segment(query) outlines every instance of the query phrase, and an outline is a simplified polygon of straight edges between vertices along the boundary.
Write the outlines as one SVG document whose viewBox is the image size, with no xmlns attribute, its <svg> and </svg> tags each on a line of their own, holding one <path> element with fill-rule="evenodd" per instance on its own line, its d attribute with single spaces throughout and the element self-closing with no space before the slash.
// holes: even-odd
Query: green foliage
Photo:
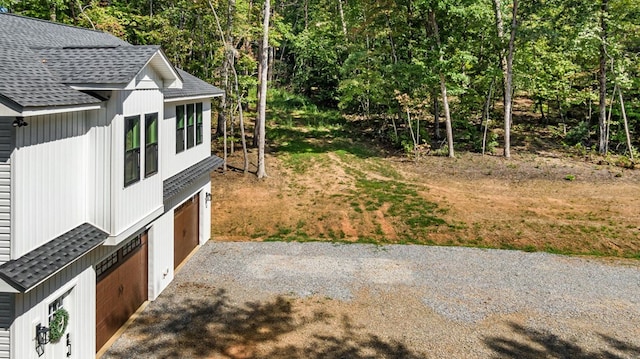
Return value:
<svg viewBox="0 0 640 359">
<path fill-rule="evenodd" d="M 574 146 L 580 144 L 586 146 L 589 144 L 590 134 L 590 129 L 588 123 L 583 121 L 576 126 L 570 129 L 567 133 L 564 139 L 565 144 L 570 146 Z"/>
</svg>

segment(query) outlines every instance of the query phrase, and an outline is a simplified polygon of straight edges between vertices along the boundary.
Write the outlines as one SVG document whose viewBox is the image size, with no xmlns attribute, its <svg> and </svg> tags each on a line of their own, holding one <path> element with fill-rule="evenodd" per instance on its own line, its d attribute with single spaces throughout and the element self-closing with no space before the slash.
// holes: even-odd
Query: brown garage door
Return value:
<svg viewBox="0 0 640 359">
<path fill-rule="evenodd" d="M 105 259 L 96 266 L 97 281 L 96 290 L 96 352 L 100 349 L 147 299 L 148 268 L 147 263 L 147 234 L 144 233 L 131 240 L 121 248 Z"/>
<path fill-rule="evenodd" d="M 199 195 L 197 194 L 176 208 L 174 216 L 174 269 L 179 266 L 190 253 L 197 247 L 199 240 L 199 234 L 198 230 L 199 224 Z"/>
</svg>

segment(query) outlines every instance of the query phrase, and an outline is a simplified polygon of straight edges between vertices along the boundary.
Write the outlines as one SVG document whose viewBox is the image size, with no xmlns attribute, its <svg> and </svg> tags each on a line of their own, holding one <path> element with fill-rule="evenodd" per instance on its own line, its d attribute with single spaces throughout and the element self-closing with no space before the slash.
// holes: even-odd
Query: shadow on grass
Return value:
<svg viewBox="0 0 640 359">
<path fill-rule="evenodd" d="M 601 348 L 593 352 L 585 349 L 572 342 L 560 338 L 554 334 L 524 327 L 515 323 L 510 324 L 514 334 L 519 335 L 523 340 L 517 340 L 499 337 L 492 337 L 485 339 L 485 344 L 496 353 L 492 358 L 513 358 L 523 359 L 546 358 L 579 359 L 609 359 L 636 358 L 640 357 L 640 347 L 619 340 L 605 335 L 600 334 L 601 339 L 607 344 L 605 348 Z M 616 353 L 611 350 L 615 349 Z"/>
<path fill-rule="evenodd" d="M 326 324 L 333 318 L 325 312 L 319 310 L 309 314 L 300 314 L 289 299 L 279 296 L 271 301 L 259 302 L 248 302 L 243 305 L 233 305 L 224 290 L 192 283 L 180 285 L 176 294 L 161 297 L 150 305 L 103 357 L 107 359 L 142 357 L 147 358 L 215 358 L 250 359 L 282 358 L 286 359 L 303 358 L 351 358 L 355 359 L 374 358 L 393 358 L 418 359 L 426 356 L 411 351 L 403 343 L 385 340 L 371 334 L 364 333 L 352 325 L 348 317 L 341 318 L 340 328 L 329 335 L 309 334 L 308 338 L 287 344 L 279 343 L 285 335 L 299 332 L 309 325 Z M 266 349 L 259 350 L 259 346 L 266 346 Z"/>
</svg>

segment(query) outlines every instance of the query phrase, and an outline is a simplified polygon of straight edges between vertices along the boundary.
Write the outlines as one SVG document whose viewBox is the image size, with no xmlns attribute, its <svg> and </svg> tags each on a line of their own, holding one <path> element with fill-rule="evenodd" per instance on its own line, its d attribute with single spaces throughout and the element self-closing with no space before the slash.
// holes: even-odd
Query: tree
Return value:
<svg viewBox="0 0 640 359">
<path fill-rule="evenodd" d="M 270 0 L 265 0 L 264 7 L 263 29 L 260 62 L 261 60 L 260 84 L 259 89 L 260 93 L 259 97 L 258 114 L 259 129 L 258 132 L 258 164 L 257 177 L 262 178 L 267 177 L 265 166 L 265 148 L 266 126 L 266 109 L 267 91 L 269 44 L 269 31 L 270 7 Z"/>
<path fill-rule="evenodd" d="M 506 53 L 502 52 L 500 56 L 500 60 L 503 76 L 503 87 L 504 91 L 503 95 L 504 113 L 504 156 L 510 159 L 510 132 L 512 120 L 512 94 L 513 72 L 513 59 L 515 47 L 515 40 L 517 24 L 517 18 L 518 0 L 513 0 L 512 13 L 512 19 L 510 31 L 510 35 Z M 493 0 L 494 5 L 497 31 L 498 41 L 502 44 L 504 37 L 504 28 L 502 16 L 501 0 Z"/>
<path fill-rule="evenodd" d="M 599 72 L 598 71 L 599 87 L 599 121 L 598 125 L 599 129 L 599 137 L 598 146 L 600 154 L 606 154 L 607 149 L 606 128 L 607 114 L 606 105 L 607 89 L 606 91 L 607 79 L 607 51 L 606 47 L 607 41 L 607 34 L 608 0 L 601 0 L 600 15 L 600 28 L 601 32 L 600 37 Z"/>
</svg>

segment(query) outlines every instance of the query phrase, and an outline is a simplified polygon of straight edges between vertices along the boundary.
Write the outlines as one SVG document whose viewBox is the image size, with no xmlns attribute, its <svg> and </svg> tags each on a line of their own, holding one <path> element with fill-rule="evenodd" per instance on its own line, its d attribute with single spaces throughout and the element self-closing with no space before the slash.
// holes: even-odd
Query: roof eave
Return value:
<svg viewBox="0 0 640 359">
<path fill-rule="evenodd" d="M 23 293 L 25 292 L 24 288 L 19 287 L 18 285 L 17 289 L 15 283 L 8 281 L 4 278 L 0 278 L 0 293 Z"/>
<path fill-rule="evenodd" d="M 42 115 L 46 115 L 62 113 L 75 112 L 81 111 L 96 110 L 103 108 L 103 103 L 99 102 L 101 103 L 76 105 L 56 106 L 29 107 L 25 107 L 19 114 L 19 116 L 25 117 Z"/>
<path fill-rule="evenodd" d="M 183 96 L 172 98 L 166 98 L 165 96 L 164 102 L 167 103 L 198 100 L 210 98 L 221 97 L 225 94 L 224 93 L 220 93 L 218 94 L 207 94 L 201 95 L 187 96 Z"/>
</svg>

